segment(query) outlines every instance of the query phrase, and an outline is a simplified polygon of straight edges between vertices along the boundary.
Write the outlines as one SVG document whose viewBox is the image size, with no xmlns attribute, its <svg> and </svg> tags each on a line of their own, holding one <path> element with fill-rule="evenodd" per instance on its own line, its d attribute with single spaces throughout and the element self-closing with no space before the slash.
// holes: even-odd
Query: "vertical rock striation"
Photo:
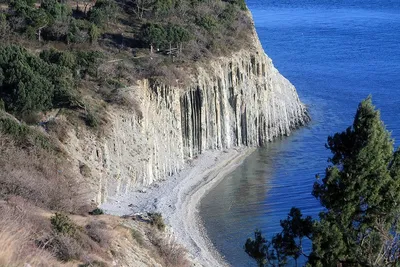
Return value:
<svg viewBox="0 0 400 267">
<path fill-rule="evenodd" d="M 213 60 L 206 67 L 197 67 L 195 77 L 190 88 L 178 88 L 161 85 L 150 85 L 148 81 L 139 81 L 137 85 L 125 89 L 126 96 L 133 101 L 133 110 L 126 110 L 116 107 L 109 107 L 110 131 L 105 137 L 100 139 L 93 137 L 75 138 L 74 146 L 69 148 L 76 158 L 90 167 L 94 178 L 93 186 L 97 188 L 96 202 L 102 202 L 109 196 L 125 193 L 133 187 L 150 184 L 156 181 L 164 179 L 180 170 L 185 162 L 206 150 L 220 150 L 238 146 L 261 146 L 279 136 L 289 135 L 291 131 L 309 120 L 305 106 L 300 101 L 294 86 L 277 71 L 270 58 L 266 56 L 256 35 L 254 35 L 254 47 L 237 52 L 230 57 Z"/>
</svg>

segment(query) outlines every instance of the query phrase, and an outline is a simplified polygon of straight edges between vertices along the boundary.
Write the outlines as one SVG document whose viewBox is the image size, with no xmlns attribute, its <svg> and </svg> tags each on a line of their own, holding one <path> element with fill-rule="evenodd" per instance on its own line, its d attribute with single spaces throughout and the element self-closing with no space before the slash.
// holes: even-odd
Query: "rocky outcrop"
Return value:
<svg viewBox="0 0 400 267">
<path fill-rule="evenodd" d="M 133 187 L 150 184 L 156 181 L 164 179 L 180 170 L 185 162 L 206 150 L 220 150 L 238 146 L 261 146 L 279 136 L 290 134 L 292 130 L 308 121 L 306 108 L 300 101 L 294 86 L 277 71 L 270 58 L 266 56 L 255 34 L 253 47 L 235 53 L 232 57 L 213 60 L 206 67 L 198 67 L 191 86 L 187 88 L 170 87 L 162 85 L 150 85 L 147 80 L 141 81 L 125 90 L 125 97 L 131 99 L 133 108 L 128 111 L 118 107 L 109 107 L 110 132 L 101 139 L 93 137 L 78 138 L 72 133 L 73 145 L 69 149 L 76 158 L 90 167 L 92 171 L 93 185 L 97 193 L 96 202 L 102 202 L 109 196 L 125 193 Z"/>
</svg>

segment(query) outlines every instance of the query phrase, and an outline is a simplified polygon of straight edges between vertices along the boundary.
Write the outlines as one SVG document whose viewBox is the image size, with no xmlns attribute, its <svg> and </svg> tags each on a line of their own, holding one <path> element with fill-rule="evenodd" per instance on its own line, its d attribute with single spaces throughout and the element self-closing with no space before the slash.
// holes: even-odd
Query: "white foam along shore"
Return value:
<svg viewBox="0 0 400 267">
<path fill-rule="evenodd" d="M 189 252 L 193 257 L 194 262 L 202 266 L 229 266 L 223 258 L 217 251 L 212 244 L 209 239 L 199 216 L 199 205 L 201 200 L 207 192 L 220 182 L 223 178 L 241 164 L 245 158 L 253 152 L 255 148 L 237 148 L 224 151 L 207 151 L 186 164 L 185 168 L 179 173 L 161 182 L 153 183 L 150 187 L 140 188 L 127 194 L 110 198 L 101 207 L 106 213 L 121 216 L 149 212 L 160 212 L 178 242 L 182 244 Z"/>
</svg>

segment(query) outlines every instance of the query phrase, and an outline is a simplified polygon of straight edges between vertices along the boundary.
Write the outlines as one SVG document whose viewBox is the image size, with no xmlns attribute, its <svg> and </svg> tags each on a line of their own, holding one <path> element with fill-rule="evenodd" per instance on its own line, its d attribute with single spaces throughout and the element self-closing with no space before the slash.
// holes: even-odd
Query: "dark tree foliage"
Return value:
<svg viewBox="0 0 400 267">
<path fill-rule="evenodd" d="M 312 251 L 310 255 L 305 255 L 308 260 L 307 265 L 312 266 L 396 266 L 400 263 L 399 219 L 400 215 L 400 151 L 393 151 L 393 141 L 380 118 L 380 114 L 372 104 L 370 97 L 360 103 L 352 126 L 345 131 L 329 137 L 326 147 L 332 152 L 332 156 L 329 160 L 330 165 L 326 168 L 325 177 L 314 184 L 313 194 L 325 209 L 319 214 L 319 219 L 311 223 L 311 217 L 304 220 L 290 220 L 294 223 L 281 223 L 283 230 L 281 234 L 276 235 L 273 239 L 283 240 L 274 249 L 276 253 L 284 254 L 283 258 L 290 257 L 296 260 L 301 254 L 301 242 L 294 246 L 293 239 L 289 238 L 289 242 L 285 241 L 285 234 L 289 233 L 290 237 L 302 235 L 312 241 Z M 270 254 L 266 253 L 266 261 L 275 260 Z M 292 218 L 299 217 L 294 213 Z"/>
<path fill-rule="evenodd" d="M 149 24 L 144 24 L 140 32 L 140 36 L 144 45 L 148 46 L 153 45 L 157 47 L 166 47 L 170 44 L 176 45 L 177 44 L 189 41 L 191 38 L 191 34 L 184 28 L 180 26 L 171 24 L 166 25 L 147 23 Z"/>
<path fill-rule="evenodd" d="M 88 15 L 78 19 L 73 17 L 72 10 L 68 4 L 55 0 L 42 0 L 39 8 L 35 7 L 35 1 L 21 0 L 14 0 L 10 2 L 10 13 L 7 19 L 11 27 L 14 32 L 21 33 L 32 39 L 45 40 L 64 41 L 68 43 L 81 43 L 90 42 L 94 43 L 101 34 L 101 28 L 107 23 L 116 18 L 118 11 L 118 6 L 114 0 L 105 0 L 97 1 L 95 6 L 91 10 Z"/>
<path fill-rule="evenodd" d="M 14 0 L 9 2 L 11 11 L 8 19 L 12 21 L 10 24 L 14 31 L 25 33 L 29 38 L 42 40 L 43 32 L 47 32 L 47 38 L 60 38 L 58 36 L 50 36 L 52 32 L 55 35 L 60 34 L 62 31 L 63 25 L 68 25 L 71 19 L 72 12 L 70 7 L 55 0 L 43 0 L 41 3 L 40 8 L 35 8 L 35 1 L 25 0 Z M 11 23 L 14 21 L 20 21 L 20 23 Z M 54 29 L 58 27 L 61 29 Z"/>
<path fill-rule="evenodd" d="M 259 266 L 263 266 L 266 264 L 267 260 L 267 256 L 268 248 L 270 244 L 262 235 L 261 231 L 256 230 L 254 234 L 254 239 L 248 238 L 245 244 L 245 251 L 250 257 L 254 258 Z"/>
<path fill-rule="evenodd" d="M 247 9 L 244 1 L 215 1 L 193 0 L 133 0 L 129 2 L 130 10 L 136 16 L 139 21 L 143 21 L 140 32 L 137 36 L 139 42 L 143 47 L 147 47 L 151 44 L 157 47 L 166 47 L 170 45 L 177 47 L 185 44 L 191 41 L 192 49 L 191 53 L 195 54 L 202 53 L 209 51 L 216 54 L 223 50 L 229 50 L 228 45 L 235 45 L 236 49 L 245 43 L 247 39 L 246 34 L 251 32 L 247 14 L 243 10 Z M 243 9 L 241 5 L 245 5 Z M 173 30 L 173 34 L 169 33 Z"/>
<path fill-rule="evenodd" d="M 28 112 L 46 110 L 59 103 L 54 102 L 56 95 L 62 99 L 68 96 L 65 93 L 70 91 L 72 86 L 72 78 L 69 72 L 63 67 L 47 63 L 38 57 L 31 54 L 26 50 L 19 46 L 6 46 L 0 48 L 0 96 L 5 104 L 6 110 L 12 111 L 16 114 L 22 114 Z"/>
<path fill-rule="evenodd" d="M 245 0 L 227 0 L 227 2 L 228 2 L 235 5 L 239 6 L 242 10 L 247 10 L 247 6 L 245 2 Z"/>
<path fill-rule="evenodd" d="M 300 210 L 296 208 L 292 208 L 288 215 L 287 219 L 281 221 L 282 232 L 274 236 L 271 241 L 268 241 L 262 236 L 260 231 L 255 231 L 255 239 L 253 240 L 249 238 L 245 245 L 245 252 L 250 256 L 256 260 L 259 266 L 286 266 L 289 257 L 293 258 L 296 262 L 300 256 L 304 254 L 303 249 L 303 239 L 310 239 L 312 235 L 312 220 L 310 216 L 304 218 Z"/>
<path fill-rule="evenodd" d="M 102 26 L 111 21 L 115 20 L 118 12 L 118 8 L 117 3 L 113 0 L 98 0 L 95 5 L 90 11 L 88 16 L 90 21 L 92 21 L 95 25 Z"/>
<path fill-rule="evenodd" d="M 97 73 L 97 68 L 99 64 L 101 64 L 103 57 L 102 53 L 95 51 L 60 51 L 53 49 L 45 50 L 40 53 L 40 58 L 49 63 L 64 67 L 71 71 L 75 78 L 83 78 L 87 75 L 96 77 Z"/>
<path fill-rule="evenodd" d="M 40 8 L 44 10 L 46 14 L 50 18 L 50 22 L 53 23 L 56 21 L 64 22 L 68 22 L 69 19 L 72 14 L 72 10 L 66 5 L 60 3 L 59 1 L 55 0 L 42 0 Z"/>
</svg>

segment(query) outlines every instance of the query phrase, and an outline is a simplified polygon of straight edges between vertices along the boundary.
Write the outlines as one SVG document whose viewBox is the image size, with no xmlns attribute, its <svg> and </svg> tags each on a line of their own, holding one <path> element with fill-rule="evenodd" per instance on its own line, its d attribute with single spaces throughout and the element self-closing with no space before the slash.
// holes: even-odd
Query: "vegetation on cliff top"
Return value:
<svg viewBox="0 0 400 267">
<path fill-rule="evenodd" d="M 0 252 L 0 265 L 29 263 L 39 266 L 67 265 L 71 261 L 87 264 L 81 266 L 103 266 L 111 257 L 110 229 L 88 212 L 94 209 L 90 200 L 88 181 L 92 175 L 89 167 L 82 163 L 78 166 L 67 155 L 63 149 L 71 128 L 77 132 L 86 126 L 96 134 L 101 134 L 107 121 L 105 110 L 108 104 L 129 104 L 121 95 L 122 88 L 133 84 L 136 79 L 147 78 L 153 83 L 162 82 L 168 85 L 183 85 L 194 64 L 204 64 L 213 57 L 226 56 L 245 47 L 251 42 L 252 24 L 244 0 L 96 0 L 63 1 L 51 0 L 0 0 L 0 168 L 0 210 L 8 214 L 0 223 L 0 241 L 10 247 L 6 254 Z M 160 214 L 152 214 L 152 222 L 155 226 L 151 235 L 145 235 L 142 240 L 136 232 L 135 238 L 166 266 L 188 266 L 184 251 L 179 245 L 165 241 L 160 237 L 165 225 Z M 17 254 L 18 247 L 31 255 Z M 26 230 L 19 234 L 13 224 Z M 10 230 L 13 234 L 14 241 L 7 234 Z"/>
<path fill-rule="evenodd" d="M 75 115 L 83 119 L 89 126 L 96 127 L 104 121 L 101 102 L 125 103 L 120 94 L 121 88 L 134 83 L 136 79 L 147 78 L 152 81 L 172 85 L 184 84 L 195 61 L 206 61 L 212 57 L 229 54 L 246 46 L 250 41 L 252 25 L 244 0 L 221 0 L 217 1 L 195 0 L 128 0 L 68 1 L 46 0 L 38 2 L 33 0 L 1 0 L 0 5 L 0 108 L 24 120 L 28 114 L 47 111 L 56 108 L 66 108 L 77 111 Z"/>
<path fill-rule="evenodd" d="M 394 152 L 393 141 L 380 118 L 380 114 L 372 104 L 371 98 L 367 98 L 359 105 L 353 125 L 342 132 L 328 138 L 327 147 L 332 153 L 324 178 L 317 177 L 312 193 L 320 202 L 324 209 L 319 215 L 319 220 L 313 220 L 309 217 L 303 217 L 299 209 L 293 207 L 286 220 L 281 221 L 282 232 L 274 236 L 269 242 L 257 231 L 254 239 L 248 239 L 245 245 L 246 252 L 257 261 L 259 266 L 285 266 L 291 258 L 296 262 L 299 257 L 306 257 L 308 266 L 397 266 L 400 258 L 399 228 L 400 208 L 400 176 L 399 151 Z M 312 243 L 311 253 L 307 254 L 302 248 L 306 242 Z"/>
</svg>

